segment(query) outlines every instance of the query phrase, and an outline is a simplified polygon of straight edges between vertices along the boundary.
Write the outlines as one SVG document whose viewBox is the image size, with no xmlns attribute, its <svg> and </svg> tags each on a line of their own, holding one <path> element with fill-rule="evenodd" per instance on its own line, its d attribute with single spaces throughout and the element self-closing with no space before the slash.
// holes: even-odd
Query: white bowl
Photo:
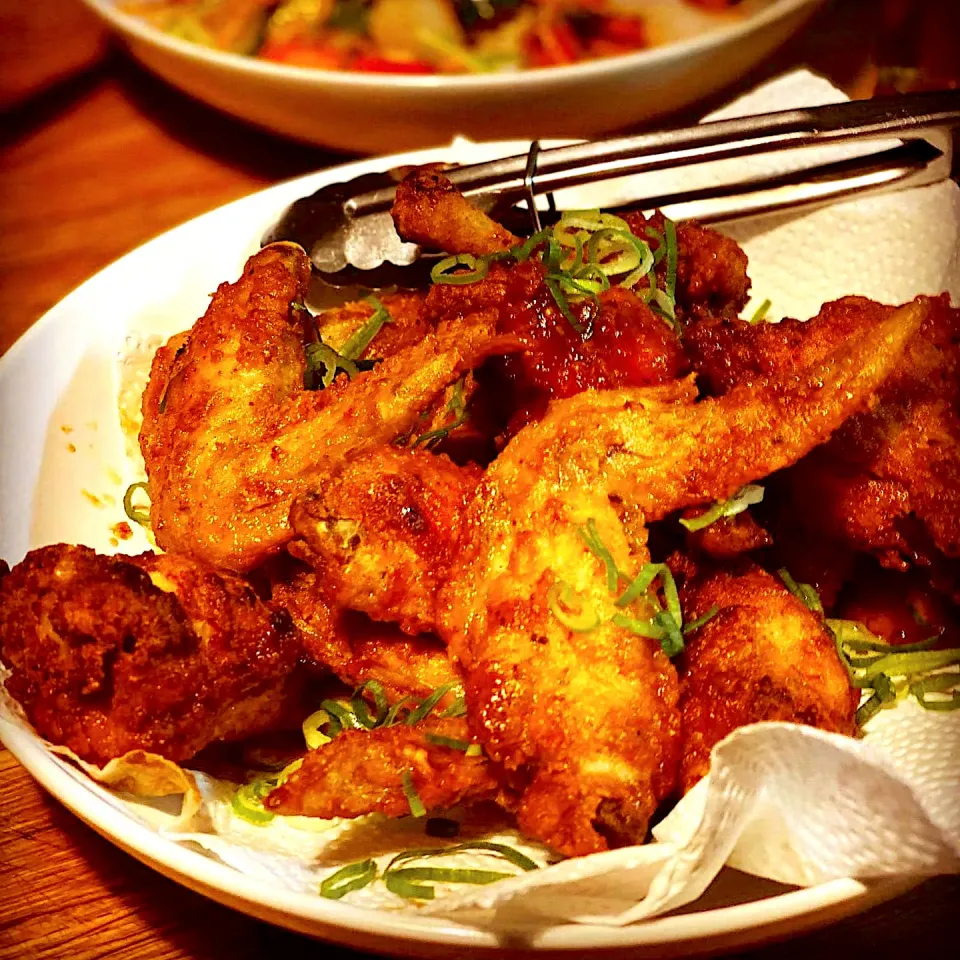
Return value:
<svg viewBox="0 0 960 960">
<path fill-rule="evenodd" d="M 175 86 L 224 111 L 274 131 L 333 148 L 359 152 L 387 152 L 445 143 L 458 133 L 476 140 L 548 137 L 593 137 L 684 106 L 736 80 L 798 30 L 824 0 L 756 0 L 759 9 L 744 19 L 690 39 L 631 54 L 567 66 L 496 74 L 456 76 L 416 76 L 350 73 L 284 65 L 208 49 L 165 34 L 146 23 L 116 10 L 114 0 L 83 0 L 123 37 L 135 57 Z"/>
</svg>

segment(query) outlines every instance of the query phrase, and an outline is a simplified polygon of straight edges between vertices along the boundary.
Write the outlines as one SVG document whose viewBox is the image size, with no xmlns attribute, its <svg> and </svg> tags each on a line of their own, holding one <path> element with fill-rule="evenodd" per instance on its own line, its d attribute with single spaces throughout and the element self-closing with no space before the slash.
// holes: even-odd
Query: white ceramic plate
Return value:
<svg viewBox="0 0 960 960">
<path fill-rule="evenodd" d="M 220 281 L 234 278 L 264 231 L 288 203 L 324 184 L 395 164 L 465 158 L 452 148 L 350 165 L 276 186 L 193 220 L 135 250 L 82 285 L 46 315 L 2 358 L 0 373 L 0 556 L 13 564 L 31 547 L 61 541 L 85 543 L 104 551 L 111 550 L 112 525 L 123 519 L 120 498 L 135 468 L 125 452 L 117 415 L 117 397 L 121 382 L 118 359 L 128 349 L 130 336 L 166 335 L 191 325 Z M 673 915 L 624 928 L 564 924 L 514 928 L 500 938 L 490 931 L 451 920 L 371 911 L 311 896 L 284 892 L 162 837 L 120 801 L 47 750 L 35 735 L 0 718 L 0 738 L 29 772 L 80 818 L 129 853 L 185 886 L 252 915 L 292 929 L 359 947 L 423 957 L 493 951 L 627 951 L 631 957 L 688 955 L 760 942 L 822 925 L 898 894 L 917 881 L 897 879 L 867 884 L 850 879 L 794 891 L 727 870 L 701 900 Z M 518 152 L 523 143 L 463 147 L 476 160 Z M 120 548 L 134 553 L 147 547 L 139 532 Z"/>
<path fill-rule="evenodd" d="M 389 152 L 445 143 L 458 133 L 479 140 L 525 137 L 594 137 L 679 108 L 722 88 L 741 76 L 797 31 L 823 0 L 747 0 L 753 12 L 741 20 L 680 41 L 632 54 L 568 66 L 509 73 L 462 76 L 398 76 L 351 73 L 290 66 L 215 51 L 179 40 L 116 10 L 116 0 L 83 0 L 125 41 L 136 58 L 175 86 L 224 111 L 270 129 L 321 145 L 358 152 Z M 654 0 L 660 7 L 674 8 L 680 0 Z"/>
</svg>

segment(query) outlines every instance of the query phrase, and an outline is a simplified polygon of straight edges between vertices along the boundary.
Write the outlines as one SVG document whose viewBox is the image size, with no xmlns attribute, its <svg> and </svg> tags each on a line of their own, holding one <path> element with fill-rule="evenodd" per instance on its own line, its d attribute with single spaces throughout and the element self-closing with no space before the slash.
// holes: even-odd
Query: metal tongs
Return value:
<svg viewBox="0 0 960 960">
<path fill-rule="evenodd" d="M 639 178 L 637 195 L 628 205 L 634 209 L 661 208 L 674 219 L 718 223 L 822 205 L 854 195 L 919 186 L 946 179 L 955 172 L 956 140 L 960 126 L 960 91 L 915 94 L 744 117 L 642 135 L 542 149 L 535 140 L 526 154 L 445 170 L 445 175 L 479 208 L 501 222 L 522 215 L 533 233 L 546 218 L 557 219 L 553 191 L 620 177 L 739 158 L 840 144 L 875 142 L 876 149 L 852 158 L 817 163 L 789 173 L 749 175 L 716 186 L 683 188 L 664 193 L 644 192 Z M 262 242 L 291 239 L 305 248 L 321 278 L 335 285 L 358 284 L 371 288 L 413 285 L 410 268 L 421 256 L 421 248 L 398 237 L 390 213 L 396 185 L 405 170 L 360 176 L 347 182 L 331 184 L 292 204 Z M 546 195 L 549 207 L 541 214 L 536 198 Z"/>
</svg>

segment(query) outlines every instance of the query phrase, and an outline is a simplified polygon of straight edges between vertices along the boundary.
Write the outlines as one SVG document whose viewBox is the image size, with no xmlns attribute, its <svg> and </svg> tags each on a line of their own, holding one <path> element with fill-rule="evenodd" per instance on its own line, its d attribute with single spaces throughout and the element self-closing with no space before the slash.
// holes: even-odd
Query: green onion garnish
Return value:
<svg viewBox="0 0 960 960">
<path fill-rule="evenodd" d="M 423 817 L 426 813 L 426 809 L 416 790 L 413 780 L 412 771 L 408 769 L 403 772 L 402 777 L 402 785 L 404 794 L 408 802 L 411 815 L 416 818 Z"/>
<path fill-rule="evenodd" d="M 678 247 L 675 222 L 668 218 L 664 218 L 664 226 L 667 266 L 665 284 L 665 293 L 671 304 L 675 304 L 676 296 L 676 286 L 678 263 Z M 671 314 L 673 309 L 671 306 Z"/>
<path fill-rule="evenodd" d="M 918 643 L 898 645 L 885 644 L 862 624 L 855 621 L 828 619 L 824 623 L 834 636 L 838 656 L 847 671 L 852 686 L 859 689 L 871 689 L 872 693 L 861 705 L 856 714 L 856 723 L 863 725 L 885 706 L 897 702 L 898 696 L 913 695 L 923 708 L 935 711 L 951 711 L 960 708 L 960 670 L 950 668 L 960 667 L 960 648 L 938 650 L 930 649 L 940 640 L 938 635 Z"/>
<path fill-rule="evenodd" d="M 547 604 L 556 619 L 569 630 L 580 633 L 592 631 L 601 624 L 600 618 L 585 599 L 579 594 L 565 581 L 559 580 L 553 583 L 547 592 Z"/>
<path fill-rule="evenodd" d="M 445 258 L 435 265 L 431 271 L 431 279 L 435 284 L 466 285 L 480 281 L 486 276 L 489 270 L 489 261 L 469 254 L 462 254 Z"/>
<path fill-rule="evenodd" d="M 685 636 L 694 632 L 703 626 L 719 613 L 719 608 L 715 603 L 702 615 L 687 624 L 683 627 L 683 633 Z"/>
<path fill-rule="evenodd" d="M 374 860 L 368 859 L 347 865 L 327 877 L 321 882 L 319 891 L 322 896 L 329 899 L 340 899 L 348 893 L 365 887 L 375 880 L 378 873 L 377 866 Z"/>
<path fill-rule="evenodd" d="M 438 687 L 413 710 L 407 717 L 405 721 L 406 724 L 412 726 L 426 718 L 433 710 L 439 702 L 446 694 L 455 689 L 459 689 L 460 685 L 459 681 L 450 681 Z"/>
<path fill-rule="evenodd" d="M 354 361 L 340 354 L 329 345 L 319 342 L 306 345 L 306 367 L 304 373 L 304 389 L 313 390 L 330 387 L 338 371 L 343 370 L 351 380 L 358 375 L 360 369 Z"/>
<path fill-rule="evenodd" d="M 576 531 L 578 536 L 592 554 L 603 562 L 606 571 L 608 588 L 611 593 L 615 591 L 622 575 L 619 571 L 612 555 L 602 542 L 597 530 L 595 521 L 591 518 L 587 522 L 586 528 L 577 526 Z"/>
<path fill-rule="evenodd" d="M 307 747 L 312 750 L 330 742 L 334 737 L 323 732 L 322 728 L 331 722 L 332 718 L 326 710 L 319 709 L 308 716 L 303 722 L 301 727 Z"/>
<path fill-rule="evenodd" d="M 771 299 L 765 299 L 756 310 L 748 322 L 752 324 L 762 323 L 767 315 L 772 305 Z"/>
<path fill-rule="evenodd" d="M 125 491 L 123 499 L 123 508 L 126 516 L 132 521 L 142 526 L 148 526 L 150 519 L 149 507 L 141 506 L 134 506 L 133 501 L 133 497 L 138 490 L 143 490 L 149 497 L 148 483 L 141 481 L 130 484 Z"/>
<path fill-rule="evenodd" d="M 370 318 L 344 343 L 339 352 L 341 357 L 352 361 L 357 360 L 362 354 L 371 341 L 375 338 L 385 324 L 393 322 L 391 315 L 381 301 L 373 296 L 369 296 L 368 300 L 374 307 L 374 311 Z"/>
<path fill-rule="evenodd" d="M 421 444 L 427 446 L 448 436 L 451 432 L 464 424 L 468 418 L 468 414 L 463 391 L 464 383 L 462 379 L 454 384 L 451 395 L 446 408 L 446 412 L 454 416 L 453 421 L 443 427 L 420 434 L 412 442 L 411 447 L 415 448 Z"/>
<path fill-rule="evenodd" d="M 384 689 L 378 681 L 372 679 L 367 681 L 355 690 L 351 698 L 350 705 L 360 725 L 368 729 L 383 725 L 390 708 Z M 375 706 L 375 713 L 371 716 L 369 712 L 368 705 L 363 695 L 368 690 L 373 694 Z"/>
<path fill-rule="evenodd" d="M 539 865 L 529 857 L 517 850 L 507 845 L 492 841 L 469 841 L 443 848 L 426 848 L 404 851 L 394 856 L 387 866 L 386 871 L 390 870 L 396 865 L 413 859 L 432 858 L 454 855 L 458 853 L 474 851 L 495 854 L 527 872 L 539 869 Z"/>
<path fill-rule="evenodd" d="M 469 755 L 470 748 L 473 744 L 469 741 L 435 734 L 431 732 L 427 732 L 424 736 L 426 741 L 434 745 L 445 747 L 463 752 Z"/>
<path fill-rule="evenodd" d="M 716 502 L 704 513 L 699 516 L 689 519 L 680 519 L 680 524 L 690 531 L 694 532 L 705 528 L 725 517 L 731 517 L 746 511 L 749 506 L 762 502 L 764 495 L 764 489 L 761 485 L 750 484 L 740 488 L 730 499 Z"/>
<path fill-rule="evenodd" d="M 786 568 L 781 568 L 776 572 L 791 594 L 801 600 L 812 612 L 823 615 L 824 610 L 817 591 L 812 585 L 795 581 Z"/>
<path fill-rule="evenodd" d="M 435 887 L 424 886 L 421 881 L 429 881 L 435 883 L 462 883 L 484 885 L 511 877 L 510 873 L 472 869 L 465 869 L 434 867 L 414 867 L 392 870 L 384 874 L 384 885 L 392 892 L 405 898 L 430 900 L 435 898 Z"/>
</svg>

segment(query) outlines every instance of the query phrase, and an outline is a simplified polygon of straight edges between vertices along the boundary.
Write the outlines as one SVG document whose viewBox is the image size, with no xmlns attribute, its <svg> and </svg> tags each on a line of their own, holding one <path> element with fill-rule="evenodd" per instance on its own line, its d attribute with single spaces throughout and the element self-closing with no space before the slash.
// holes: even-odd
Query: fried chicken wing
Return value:
<svg viewBox="0 0 960 960">
<path fill-rule="evenodd" d="M 392 214 L 398 234 L 405 240 L 451 254 L 471 254 L 477 256 L 508 250 L 520 242 L 518 238 L 471 204 L 436 166 L 418 167 L 407 175 L 397 187 Z"/>
<path fill-rule="evenodd" d="M 434 630 L 437 593 L 455 561 L 464 511 L 478 480 L 478 471 L 459 467 L 444 456 L 380 446 L 345 460 L 333 471 L 322 488 L 301 495 L 294 501 L 290 521 L 298 538 L 289 549 L 322 573 L 326 595 L 335 607 L 363 612 L 375 620 L 395 621 L 410 635 Z"/>
<path fill-rule="evenodd" d="M 708 571 L 689 580 L 680 592 L 686 620 L 694 620 L 716 606 L 720 611 L 689 639 L 680 668 L 680 705 L 683 747 L 680 768 L 680 787 L 685 793 L 709 771 L 711 748 L 738 727 L 758 721 L 782 721 L 798 723 L 852 736 L 859 691 L 853 688 L 821 617 L 812 612 L 775 577 L 746 562 L 735 569 Z"/>
<path fill-rule="evenodd" d="M 781 382 L 762 381 L 735 389 L 722 398 L 694 404 L 691 385 L 677 384 L 643 390 L 587 392 L 554 404 L 544 420 L 521 431 L 488 469 L 468 512 L 468 535 L 460 564 L 444 595 L 444 633 L 463 667 L 470 723 L 491 759 L 524 780 L 517 818 L 524 831 L 573 856 L 606 848 L 609 838 L 641 840 L 656 805 L 674 789 L 679 742 L 676 672 L 656 643 L 612 624 L 613 599 L 596 556 L 588 550 L 578 530 L 591 522 L 620 570 L 636 570 L 648 557 L 641 537 L 642 519 L 659 519 L 682 507 L 728 497 L 740 486 L 796 460 L 867 404 L 874 391 L 892 373 L 925 312 L 913 304 L 821 364 Z M 568 628 L 554 612 L 568 586 L 598 622 L 587 634 Z M 620 513 L 633 509 L 641 516 L 625 529 Z"/>
<path fill-rule="evenodd" d="M 424 294 L 417 292 L 401 292 L 380 296 L 379 303 L 388 312 L 390 320 L 382 326 L 376 336 L 359 355 L 358 359 L 372 359 L 392 356 L 400 350 L 418 343 L 433 328 L 422 315 Z M 316 315 L 317 327 L 324 342 L 339 352 L 351 337 L 372 317 L 377 307 L 368 301 L 359 301 L 324 310 Z"/>
<path fill-rule="evenodd" d="M 403 785 L 406 774 L 427 812 L 446 809 L 461 803 L 493 798 L 500 788 L 484 756 L 467 756 L 465 752 L 430 740 L 430 736 L 469 741 L 469 732 L 463 719 L 430 718 L 413 726 L 399 725 L 367 731 L 349 730 L 342 733 L 331 742 L 307 754 L 301 767 L 264 800 L 265 807 L 275 813 L 327 818 L 338 817 L 352 818 L 375 812 L 391 817 L 407 816 L 412 809 Z"/>
<path fill-rule="evenodd" d="M 820 536 L 875 554 L 884 565 L 901 570 L 929 554 L 907 521 L 911 514 L 919 518 L 936 548 L 947 557 L 960 557 L 960 312 L 950 308 L 947 297 L 918 299 L 926 311 L 926 318 L 905 353 L 900 369 L 884 385 L 870 409 L 849 420 L 833 440 L 785 477 L 786 494 Z M 860 298 L 850 297 L 825 305 L 819 316 L 805 323 L 792 320 L 758 325 L 712 321 L 691 325 L 686 342 L 702 379 L 714 393 L 722 393 L 756 376 L 776 375 L 819 360 L 845 340 L 862 335 L 890 316 L 894 309 Z"/>
<path fill-rule="evenodd" d="M 331 604 L 326 588 L 326 577 L 311 570 L 306 570 L 274 586 L 270 605 L 289 614 L 299 631 L 305 655 L 314 666 L 329 670 L 347 685 L 357 687 L 370 680 L 379 682 L 393 702 L 409 695 L 422 698 L 443 684 L 459 679 L 440 640 L 432 635 L 407 636 L 395 624 L 374 622 L 364 615 L 337 608 Z"/>
<path fill-rule="evenodd" d="M 100 765 L 131 750 L 143 749 L 180 763 L 211 742 L 243 738 L 275 727 L 299 705 L 298 638 L 289 617 L 269 611 L 246 582 L 181 557 L 147 554 L 136 557 L 105 557 L 87 548 L 60 544 L 32 551 L 0 585 L 0 655 L 12 672 L 6 687 L 19 701 L 41 735 L 74 751 L 81 758 Z"/>
<path fill-rule="evenodd" d="M 198 321 L 171 360 L 168 353 L 155 366 L 144 398 L 142 442 L 151 498 L 151 519 L 158 544 L 168 551 L 186 553 L 221 568 L 245 572 L 275 552 L 293 535 L 287 519 L 294 498 L 320 483 L 334 464 L 362 447 L 390 442 L 416 425 L 420 413 L 461 374 L 493 353 L 516 348 L 513 339 L 494 337 L 492 319 L 476 314 L 466 322 L 440 328 L 347 383 L 342 376 L 324 391 L 304 390 L 304 311 L 299 309 L 310 269 L 304 252 L 293 244 L 274 244 L 253 255 L 238 283 L 220 286 L 205 316 Z"/>
</svg>

